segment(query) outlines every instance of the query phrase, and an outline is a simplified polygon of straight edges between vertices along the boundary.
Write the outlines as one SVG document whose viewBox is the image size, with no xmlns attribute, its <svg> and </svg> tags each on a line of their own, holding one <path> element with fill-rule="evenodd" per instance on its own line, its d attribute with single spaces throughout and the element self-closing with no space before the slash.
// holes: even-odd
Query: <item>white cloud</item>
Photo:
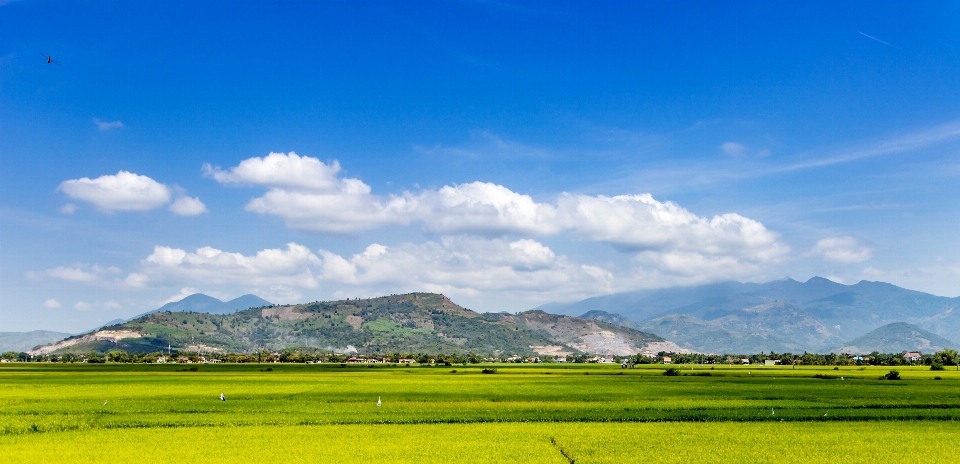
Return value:
<svg viewBox="0 0 960 464">
<path fill-rule="evenodd" d="M 733 142 L 726 142 L 721 145 L 721 150 L 728 155 L 735 156 L 739 156 L 743 154 L 746 150 L 745 146 L 741 144 Z"/>
<path fill-rule="evenodd" d="M 196 216 L 201 214 L 207 212 L 207 208 L 198 198 L 194 197 L 183 196 L 179 198 L 170 205 L 169 210 L 174 213 L 183 216 Z"/>
<path fill-rule="evenodd" d="M 73 214 L 77 210 L 77 206 L 73 204 L 69 203 L 67 203 L 59 208 L 59 211 L 64 214 Z"/>
<path fill-rule="evenodd" d="M 61 307 L 61 305 L 57 300 L 53 299 L 49 299 L 44 302 L 44 307 L 51 309 L 53 309 Z"/>
<path fill-rule="evenodd" d="M 527 297 L 539 295 L 560 298 L 569 293 L 594 294 L 611 289 L 613 274 L 590 266 L 582 266 L 554 253 L 549 247 L 529 239 L 513 241 L 466 236 L 445 237 L 439 242 L 429 241 L 422 244 L 405 243 L 396 246 L 370 245 L 363 252 L 345 257 L 323 250 L 319 251 L 323 261 L 320 276 L 323 282 L 332 282 L 339 288 L 347 286 L 369 293 L 396 291 L 432 291 L 455 295 L 478 295 L 489 292 Z"/>
<path fill-rule="evenodd" d="M 124 211 L 144 211 L 161 207 L 170 201 L 171 195 L 168 187 L 148 177 L 121 170 L 115 175 L 104 175 L 92 180 L 86 177 L 62 182 L 59 187 L 63 192 L 73 199 L 91 203 L 103 212 Z"/>
<path fill-rule="evenodd" d="M 29 277 L 37 279 L 47 277 L 74 282 L 89 284 L 102 284 L 109 281 L 112 276 L 116 276 L 122 272 L 119 268 L 112 266 L 106 267 L 98 265 L 77 264 L 70 266 L 60 266 L 39 272 L 28 272 Z"/>
<path fill-rule="evenodd" d="M 124 124 L 119 120 L 115 121 L 103 121 L 97 118 L 93 118 L 93 121 L 100 131 L 104 131 L 119 128 L 123 128 Z"/>
<path fill-rule="evenodd" d="M 861 244 L 855 237 L 846 236 L 840 237 L 830 237 L 819 240 L 809 254 L 822 257 L 830 261 L 840 263 L 859 263 L 871 259 L 873 255 L 873 251 L 871 248 Z"/>
<path fill-rule="evenodd" d="M 181 301 L 185 298 L 194 294 L 199 293 L 199 291 L 194 288 L 190 287 L 184 287 L 176 294 L 172 296 L 161 302 L 161 306 L 169 303 Z"/>
<path fill-rule="evenodd" d="M 333 191 L 338 189 L 341 181 L 336 177 L 341 168 L 338 161 L 328 165 L 315 158 L 298 156 L 294 151 L 288 154 L 278 153 L 271 153 L 263 158 L 250 158 L 243 161 L 237 166 L 227 171 L 205 164 L 202 169 L 206 175 L 223 184 L 247 184 L 286 188 L 304 189 L 318 191 Z"/>
<path fill-rule="evenodd" d="M 103 309 L 108 310 L 117 310 L 121 309 L 121 305 L 115 301 L 111 300 L 110 300 L 102 304 Z"/>
<path fill-rule="evenodd" d="M 698 216 L 671 202 L 659 202 L 650 195 L 594 196 L 562 194 L 558 202 L 558 215 L 563 226 L 577 235 L 590 240 L 607 243 L 626 249 L 653 250 L 664 252 L 693 252 L 707 256 L 725 256 L 755 262 L 776 262 L 790 250 L 787 246 L 779 242 L 779 234 L 766 229 L 760 222 L 732 213 L 707 218 Z"/>
<path fill-rule="evenodd" d="M 531 197 L 492 183 L 476 182 L 382 197 L 372 194 L 369 186 L 358 179 L 336 177 L 341 167 L 335 162 L 329 166 L 314 158 L 272 153 L 265 158 L 252 158 L 227 171 L 206 166 L 207 174 L 222 183 L 248 183 L 270 187 L 270 191 L 246 204 L 247 211 L 280 216 L 290 228 L 336 234 L 353 234 L 390 224 L 406 225 L 417 221 L 430 232 L 496 235 L 509 234 L 544 236 L 568 232 L 586 240 L 608 243 L 625 250 L 656 250 L 662 252 L 695 253 L 714 258 L 725 256 L 749 262 L 776 262 L 790 250 L 778 240 L 780 235 L 767 229 L 760 222 L 732 213 L 707 218 L 698 216 L 671 202 L 659 202 L 649 195 L 594 196 L 564 193 L 554 202 L 537 202 Z"/>
<path fill-rule="evenodd" d="M 83 311 L 91 311 L 94 309 L 92 305 L 88 303 L 82 301 L 78 301 L 74 306 L 75 309 Z"/>
<path fill-rule="evenodd" d="M 232 285 L 246 287 L 260 287 L 281 286 L 301 288 L 316 288 L 318 283 L 311 268 L 320 264 L 319 258 L 304 246 L 294 243 L 288 243 L 286 249 L 264 249 L 251 256 L 223 251 L 210 247 L 203 247 L 191 252 L 176 248 L 155 245 L 154 252 L 143 261 L 143 268 L 138 278 L 155 285 L 170 285 L 180 283 L 202 283 L 210 285 Z"/>
</svg>

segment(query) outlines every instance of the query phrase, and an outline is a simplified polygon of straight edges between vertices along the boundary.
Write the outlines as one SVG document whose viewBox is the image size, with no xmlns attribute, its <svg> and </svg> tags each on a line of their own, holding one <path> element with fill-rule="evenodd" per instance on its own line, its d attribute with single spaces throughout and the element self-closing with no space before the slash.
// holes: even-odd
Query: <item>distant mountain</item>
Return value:
<svg viewBox="0 0 960 464">
<path fill-rule="evenodd" d="M 663 334 L 681 346 L 697 351 L 717 353 L 753 353 L 769 351 L 786 352 L 799 352 L 808 351 L 821 352 L 839 343 L 841 339 L 833 333 L 819 320 L 799 308 L 781 301 L 773 301 L 750 307 L 720 311 L 714 306 L 707 306 L 705 311 L 695 311 L 691 314 L 678 313 L 659 317 L 640 325 L 639 329 Z M 705 314 L 713 317 L 707 320 L 699 319 Z"/>
<path fill-rule="evenodd" d="M 678 287 L 602 296 L 571 303 L 552 303 L 540 306 L 562 314 L 599 314 L 598 319 L 663 335 L 690 349 L 711 352 L 800 351 L 822 352 L 886 324 L 903 321 L 946 338 L 960 337 L 960 298 L 941 297 L 901 288 L 887 283 L 862 281 L 854 285 L 844 285 L 817 276 L 801 283 L 790 278 L 764 283 L 725 282 L 693 287 Z M 750 313 L 751 308 L 767 307 L 764 311 Z M 685 315 L 693 318 L 681 318 L 677 315 Z M 763 306 L 775 303 L 780 306 Z"/>
<path fill-rule="evenodd" d="M 25 352 L 39 345 L 43 345 L 51 343 L 69 336 L 71 334 L 49 331 L 36 330 L 28 332 L 0 332 L 0 352 L 6 352 L 10 351 L 19 352 Z"/>
<path fill-rule="evenodd" d="M 299 346 L 306 346 L 367 354 L 405 352 L 503 354 L 548 354 L 581 353 L 626 355 L 644 351 L 676 351 L 682 348 L 658 336 L 600 321 L 532 311 L 517 314 L 477 313 L 461 307 L 440 294 L 414 293 L 362 300 L 348 300 L 253 308 L 226 315 L 197 312 L 153 312 L 122 324 L 80 336 L 75 336 L 44 347 L 33 353 L 106 351 L 112 349 L 122 349 L 133 352 L 148 352 L 164 350 L 170 345 L 177 349 L 192 351 L 251 351 L 265 348 L 273 350 Z M 194 298 L 199 302 L 210 302 L 204 298 Z"/>
<path fill-rule="evenodd" d="M 858 338 L 845 343 L 834 351 L 836 352 L 857 353 L 864 354 L 873 352 L 896 353 L 907 351 L 916 351 L 931 353 L 947 348 L 957 348 L 960 344 L 951 341 L 911 324 L 899 322 L 885 325 L 870 332 Z"/>
<path fill-rule="evenodd" d="M 230 314 L 242 310 L 255 307 L 271 306 L 272 303 L 257 296 L 251 294 L 247 294 L 225 302 L 213 297 L 200 293 L 195 293 L 175 302 L 168 303 L 157 309 L 143 313 L 133 318 L 138 318 L 151 313 L 158 312 L 200 312 L 212 314 Z"/>
</svg>

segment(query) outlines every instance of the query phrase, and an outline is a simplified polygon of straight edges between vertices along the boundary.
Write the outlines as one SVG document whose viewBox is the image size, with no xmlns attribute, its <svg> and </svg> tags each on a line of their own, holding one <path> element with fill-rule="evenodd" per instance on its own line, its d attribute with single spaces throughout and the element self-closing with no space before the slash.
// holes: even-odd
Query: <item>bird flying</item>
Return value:
<svg viewBox="0 0 960 464">
<path fill-rule="evenodd" d="M 52 57 L 41 53 L 42 57 L 43 55 L 45 59 L 46 57 L 46 62 L 49 64 L 55 64 L 59 66 L 61 66 L 61 64 L 59 61 L 53 60 L 52 61 Z"/>
</svg>

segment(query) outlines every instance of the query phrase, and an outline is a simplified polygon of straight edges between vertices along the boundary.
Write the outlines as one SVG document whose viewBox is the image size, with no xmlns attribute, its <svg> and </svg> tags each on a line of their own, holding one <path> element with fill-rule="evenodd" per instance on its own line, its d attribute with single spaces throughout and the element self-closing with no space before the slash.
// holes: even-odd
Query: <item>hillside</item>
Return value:
<svg viewBox="0 0 960 464">
<path fill-rule="evenodd" d="M 956 338 L 960 332 L 960 298 L 942 297 L 901 288 L 887 283 L 862 281 L 853 285 L 846 285 L 815 277 L 805 282 L 785 279 L 764 283 L 725 282 L 693 287 L 678 287 L 601 296 L 572 303 L 552 303 L 538 307 L 565 314 L 577 314 L 663 335 L 690 349 L 707 352 L 806 351 L 823 352 L 839 345 L 842 340 L 854 339 L 886 324 L 903 321 L 947 339 Z M 761 312 L 751 312 L 753 308 L 769 308 Z"/>
<path fill-rule="evenodd" d="M 164 311 L 151 313 L 93 333 L 73 337 L 42 348 L 36 352 L 81 352 L 117 349 L 136 352 L 165 350 L 169 344 L 176 349 L 195 351 L 250 351 L 302 346 L 368 354 L 402 352 L 504 354 L 558 354 L 567 353 L 634 354 L 645 349 L 659 350 L 679 348 L 658 336 L 599 321 L 532 311 L 518 314 L 478 313 L 460 307 L 441 294 L 414 293 L 361 300 L 348 300 L 253 308 L 230 314 Z"/>
<path fill-rule="evenodd" d="M 875 351 L 885 353 L 897 353 L 907 351 L 920 351 L 926 353 L 931 353 L 947 348 L 957 348 L 960 344 L 951 341 L 913 325 L 904 323 L 891 323 L 874 330 L 858 338 L 845 343 L 834 351 L 839 352 L 867 354 Z"/>
</svg>

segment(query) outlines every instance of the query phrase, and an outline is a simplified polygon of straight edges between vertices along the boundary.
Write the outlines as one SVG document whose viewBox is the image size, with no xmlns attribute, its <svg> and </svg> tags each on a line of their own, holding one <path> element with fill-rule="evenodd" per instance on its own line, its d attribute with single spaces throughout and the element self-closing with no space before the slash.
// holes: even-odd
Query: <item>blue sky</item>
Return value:
<svg viewBox="0 0 960 464">
<path fill-rule="evenodd" d="M 877 279 L 939 295 L 960 296 L 960 155 L 960 6 L 954 3 L 828 2 L 687 3 L 683 2 L 290 2 L 279 5 L 239 2 L 57 2 L 21 0 L 0 3 L 0 332 L 41 329 L 80 331 L 115 318 L 135 315 L 196 291 L 227 300 L 251 292 L 279 304 L 416 291 L 441 291 L 469 308 L 484 311 L 516 310 L 607 293 L 726 280 L 765 281 L 788 276 L 802 280 L 818 274 L 845 283 Z"/>
</svg>

